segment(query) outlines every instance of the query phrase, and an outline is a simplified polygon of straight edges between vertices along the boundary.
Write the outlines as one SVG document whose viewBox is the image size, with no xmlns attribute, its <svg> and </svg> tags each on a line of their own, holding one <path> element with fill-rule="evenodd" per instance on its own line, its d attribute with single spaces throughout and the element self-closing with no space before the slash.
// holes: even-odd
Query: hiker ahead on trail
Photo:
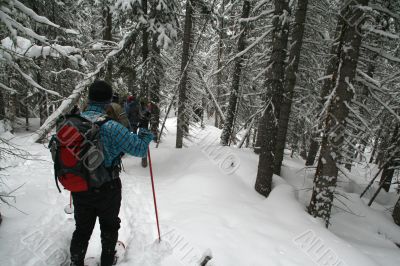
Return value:
<svg viewBox="0 0 400 266">
<path fill-rule="evenodd" d="M 138 127 L 139 129 L 139 124 L 141 117 L 141 108 L 140 103 L 136 98 L 135 96 L 129 96 L 127 100 L 126 111 L 130 124 L 132 132 L 137 133 Z"/>
<path fill-rule="evenodd" d="M 50 146 L 55 164 L 55 175 L 59 182 L 68 190 L 72 191 L 76 228 L 72 237 L 70 249 L 72 266 L 83 266 L 89 240 L 98 216 L 100 225 L 102 249 L 101 260 L 101 266 L 111 266 L 114 261 L 115 249 L 118 238 L 118 231 L 120 227 L 120 220 L 118 216 L 121 203 L 121 182 L 119 176 L 121 169 L 120 164 L 122 155 L 126 153 L 139 157 L 145 157 L 150 143 L 154 137 L 147 129 L 140 129 L 138 134 L 134 134 L 121 124 L 105 115 L 106 110 L 109 111 L 112 95 L 112 87 L 104 81 L 96 81 L 89 87 L 89 104 L 86 110 L 80 115 L 68 115 L 57 123 L 57 133 L 52 139 Z M 94 163 L 97 159 L 98 165 Z"/>
</svg>

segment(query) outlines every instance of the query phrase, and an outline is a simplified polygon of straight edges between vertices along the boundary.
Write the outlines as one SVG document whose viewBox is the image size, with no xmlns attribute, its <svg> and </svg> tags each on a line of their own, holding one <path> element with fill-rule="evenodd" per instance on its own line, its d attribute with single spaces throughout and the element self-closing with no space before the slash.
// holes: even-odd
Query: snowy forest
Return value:
<svg viewBox="0 0 400 266">
<path fill-rule="evenodd" d="M 112 86 L 114 101 L 125 111 L 133 97 L 143 106 L 151 106 L 147 127 L 153 134 L 145 164 L 127 154 L 122 159 L 122 196 L 119 237 L 124 244 L 124 256 L 114 263 L 121 265 L 153 266 L 188 265 L 206 266 L 291 265 L 400 265 L 400 0 L 0 0 L 0 265 L 70 265 L 70 244 L 76 217 L 63 206 L 73 209 L 72 194 L 64 188 L 60 194 L 54 182 L 55 169 L 48 146 L 57 130 L 60 117 L 85 110 L 89 105 L 88 90 L 93 82 L 101 79 Z M 99 257 L 101 252 L 100 227 L 97 223 L 85 257 Z"/>
</svg>

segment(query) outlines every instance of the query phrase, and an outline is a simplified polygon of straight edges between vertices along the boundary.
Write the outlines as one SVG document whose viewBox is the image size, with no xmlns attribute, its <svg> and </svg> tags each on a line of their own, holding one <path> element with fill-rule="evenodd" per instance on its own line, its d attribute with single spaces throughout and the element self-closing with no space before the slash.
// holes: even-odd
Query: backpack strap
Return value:
<svg viewBox="0 0 400 266">
<path fill-rule="evenodd" d="M 61 190 L 58 183 L 58 179 L 57 174 L 59 170 L 59 162 L 58 141 L 56 136 L 54 135 L 53 135 L 49 143 L 48 148 L 50 149 L 52 156 L 52 157 L 54 164 L 54 174 L 56 186 L 59 192 L 60 194 L 61 192 Z"/>
</svg>

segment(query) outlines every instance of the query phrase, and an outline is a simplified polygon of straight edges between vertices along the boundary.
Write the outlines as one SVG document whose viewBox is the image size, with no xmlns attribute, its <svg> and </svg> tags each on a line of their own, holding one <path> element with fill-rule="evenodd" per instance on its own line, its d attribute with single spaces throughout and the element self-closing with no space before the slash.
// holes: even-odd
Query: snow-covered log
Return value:
<svg viewBox="0 0 400 266">
<path fill-rule="evenodd" d="M 92 77 L 84 80 L 76 86 L 74 90 L 69 97 L 64 100 L 60 106 L 55 112 L 50 115 L 40 128 L 40 129 L 36 131 L 32 137 L 32 142 L 41 142 L 50 132 L 55 125 L 56 122 L 59 117 L 68 113 L 71 108 L 76 104 L 85 88 L 92 82 Z"/>
<path fill-rule="evenodd" d="M 34 142 L 41 142 L 49 133 L 55 125 L 56 121 L 60 116 L 64 115 L 76 104 L 86 87 L 90 85 L 101 70 L 106 67 L 109 61 L 112 58 L 122 53 L 128 46 L 127 44 L 136 39 L 137 29 L 139 28 L 135 28 L 135 29 L 125 35 L 124 37 L 118 45 L 118 49 L 113 50 L 109 52 L 104 61 L 99 64 L 96 70 L 90 73 L 76 86 L 74 90 L 69 97 L 65 99 L 57 110 L 53 114 L 49 116 L 40 128 L 35 133 L 31 139 Z"/>
</svg>

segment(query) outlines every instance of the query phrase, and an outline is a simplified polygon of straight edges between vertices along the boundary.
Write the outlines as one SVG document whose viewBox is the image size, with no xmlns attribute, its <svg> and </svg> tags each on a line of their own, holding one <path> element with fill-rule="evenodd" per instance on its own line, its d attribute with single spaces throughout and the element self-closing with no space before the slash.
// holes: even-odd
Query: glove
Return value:
<svg viewBox="0 0 400 266">
<path fill-rule="evenodd" d="M 139 131 L 138 136 L 140 139 L 148 144 L 152 141 L 154 137 L 152 133 L 148 130 L 144 128 L 140 128 Z"/>
</svg>

